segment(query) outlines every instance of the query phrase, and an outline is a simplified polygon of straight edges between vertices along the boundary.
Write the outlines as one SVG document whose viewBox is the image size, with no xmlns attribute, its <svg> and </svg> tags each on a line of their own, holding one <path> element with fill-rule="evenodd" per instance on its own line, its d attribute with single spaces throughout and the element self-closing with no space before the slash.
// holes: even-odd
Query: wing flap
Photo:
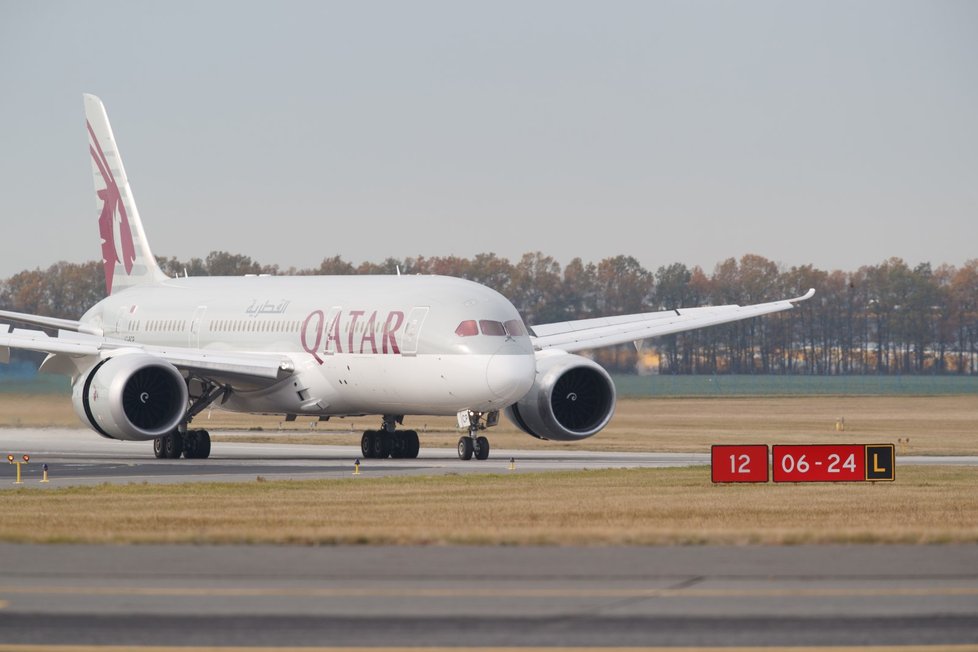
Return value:
<svg viewBox="0 0 978 652">
<path fill-rule="evenodd" d="M 68 331 L 59 331 L 58 336 L 53 337 L 42 331 L 15 329 L 10 331 L 8 326 L 0 323 L 0 359 L 4 349 L 14 348 L 75 357 L 102 357 L 115 354 L 122 350 L 137 350 L 165 359 L 179 369 L 206 377 L 235 378 L 267 385 L 289 375 L 294 369 L 294 362 L 286 355 L 274 353 L 223 351 L 211 351 L 178 347 L 164 347 L 145 345 Z"/>
<path fill-rule="evenodd" d="M 295 369 L 292 361 L 287 357 L 277 354 L 243 353 L 226 351 L 216 352 L 188 349 L 167 349 L 145 346 L 139 348 L 148 353 L 164 358 L 179 369 L 193 371 L 205 376 L 213 374 L 228 374 L 236 376 L 244 376 L 255 379 L 278 380 L 291 373 Z"/>
<path fill-rule="evenodd" d="M 57 330 L 71 331 L 93 335 L 102 335 L 102 331 L 89 325 L 73 320 L 50 317 L 0 310 L 0 319 L 32 326 Z"/>
<path fill-rule="evenodd" d="M 69 337 L 53 337 L 42 331 L 19 329 L 8 330 L 10 326 L 0 323 L 0 347 L 22 349 L 48 353 L 65 354 L 75 356 L 97 355 L 100 349 L 97 344 L 98 338 L 91 336 L 84 339 Z"/>
</svg>

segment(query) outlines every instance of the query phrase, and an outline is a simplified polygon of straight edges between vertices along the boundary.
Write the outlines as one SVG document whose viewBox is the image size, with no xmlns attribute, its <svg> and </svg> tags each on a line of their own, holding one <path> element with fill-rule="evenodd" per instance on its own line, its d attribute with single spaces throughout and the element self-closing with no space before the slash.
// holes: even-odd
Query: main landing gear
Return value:
<svg viewBox="0 0 978 652">
<path fill-rule="evenodd" d="M 396 459 L 416 459 L 419 453 L 420 445 L 418 433 L 413 430 L 396 431 L 396 424 L 403 422 L 403 416 L 384 415 L 382 429 L 378 431 L 368 430 L 363 433 L 361 440 L 361 451 L 364 458 L 375 459 L 385 459 L 389 457 Z"/>
<path fill-rule="evenodd" d="M 205 459 L 209 457 L 211 446 L 210 434 L 205 430 L 187 430 L 182 433 L 178 430 L 154 439 L 154 453 L 156 458 L 163 459 L 179 459 L 182 455 L 187 459 Z"/>
<path fill-rule="evenodd" d="M 489 458 L 490 446 L 487 437 L 477 434 L 481 431 L 498 424 L 499 415 L 498 411 L 480 412 L 468 410 L 459 412 L 457 416 L 459 428 L 468 430 L 468 434 L 459 438 L 457 449 L 459 460 L 470 460 L 474 457 L 478 460 L 485 460 Z"/>
<path fill-rule="evenodd" d="M 153 440 L 155 458 L 163 459 L 179 459 L 181 455 L 187 459 L 207 459 L 211 451 L 211 440 L 208 431 L 199 429 L 193 430 L 186 428 L 193 418 L 219 398 L 226 398 L 230 392 L 230 388 L 222 387 L 208 381 L 191 378 L 188 382 L 188 391 L 191 401 L 183 422 L 176 430 Z"/>
</svg>

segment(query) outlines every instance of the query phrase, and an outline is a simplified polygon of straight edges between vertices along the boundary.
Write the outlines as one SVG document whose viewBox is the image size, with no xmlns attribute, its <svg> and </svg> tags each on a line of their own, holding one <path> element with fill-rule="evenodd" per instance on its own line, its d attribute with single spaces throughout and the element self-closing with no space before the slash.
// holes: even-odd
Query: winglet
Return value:
<svg viewBox="0 0 978 652">
<path fill-rule="evenodd" d="M 815 295 L 815 288 L 811 288 L 803 295 L 789 300 L 789 302 L 795 305 L 799 303 L 807 300 L 811 298 Z"/>
</svg>

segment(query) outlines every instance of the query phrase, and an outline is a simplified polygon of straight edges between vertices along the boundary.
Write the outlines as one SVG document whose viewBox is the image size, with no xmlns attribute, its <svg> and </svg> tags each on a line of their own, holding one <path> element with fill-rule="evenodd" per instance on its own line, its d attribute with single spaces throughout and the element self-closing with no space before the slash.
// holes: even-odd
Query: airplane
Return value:
<svg viewBox="0 0 978 652">
<path fill-rule="evenodd" d="M 156 458 L 208 459 L 212 446 L 208 431 L 189 427 L 196 416 L 212 405 L 235 412 L 317 417 L 380 416 L 380 428 L 362 432 L 361 451 L 365 458 L 417 458 L 421 444 L 416 430 L 396 428 L 410 415 L 455 415 L 459 424 L 458 457 L 463 460 L 488 458 L 491 447 L 485 431 L 498 423 L 501 411 L 524 433 L 543 440 L 578 441 L 595 435 L 611 421 L 616 403 L 615 385 L 603 367 L 578 352 L 789 310 L 815 293 L 763 304 L 708 306 L 526 326 L 514 305 L 495 290 L 467 280 L 431 275 L 321 276 L 168 277 L 158 266 L 149 244 L 103 103 L 95 95 L 83 95 L 107 295 L 76 321 L 0 310 L 0 319 L 35 329 L 0 325 L 0 361 L 8 363 L 11 348 L 47 353 L 39 371 L 67 375 L 71 378 L 73 408 L 80 420 L 104 438 L 152 442 Z"/>
</svg>

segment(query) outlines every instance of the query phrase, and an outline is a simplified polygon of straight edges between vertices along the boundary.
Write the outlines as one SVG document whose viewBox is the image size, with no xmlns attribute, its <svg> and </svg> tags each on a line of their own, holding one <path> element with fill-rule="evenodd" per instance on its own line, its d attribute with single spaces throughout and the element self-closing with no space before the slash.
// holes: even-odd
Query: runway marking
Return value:
<svg viewBox="0 0 978 652">
<path fill-rule="evenodd" d="M 787 589 L 713 589 L 691 588 L 669 589 L 542 589 L 343 587 L 330 588 L 274 587 L 135 587 L 45 586 L 28 587 L 0 585 L 0 595 L 66 595 L 210 597 L 349 597 L 496 598 L 767 598 L 798 597 L 827 598 L 850 597 L 955 597 L 978 596 L 978 587 L 861 588 Z"/>
</svg>

